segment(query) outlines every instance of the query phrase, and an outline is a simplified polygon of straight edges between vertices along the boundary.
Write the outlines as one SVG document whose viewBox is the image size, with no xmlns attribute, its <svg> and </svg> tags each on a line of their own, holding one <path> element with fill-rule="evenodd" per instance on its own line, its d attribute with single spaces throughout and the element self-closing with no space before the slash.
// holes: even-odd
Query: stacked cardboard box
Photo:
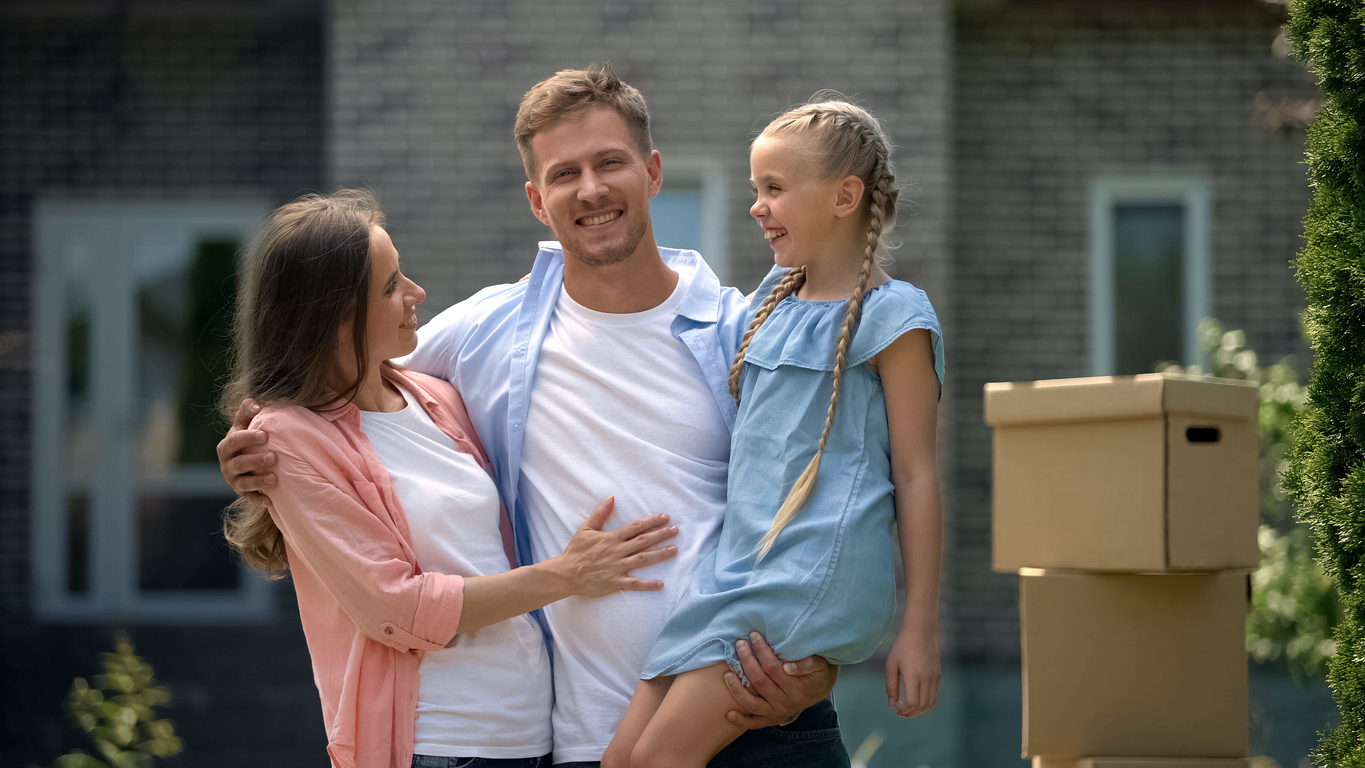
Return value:
<svg viewBox="0 0 1365 768">
<path fill-rule="evenodd" d="M 1155 374 L 986 385 L 986 422 L 994 428 L 994 569 L 1019 573 L 1024 702 L 1023 753 L 1039 768 L 1209 768 L 1244 765 L 1247 754 L 1247 666 L 1243 640 L 1251 570 L 1257 566 L 1257 391 L 1244 383 Z"/>
</svg>

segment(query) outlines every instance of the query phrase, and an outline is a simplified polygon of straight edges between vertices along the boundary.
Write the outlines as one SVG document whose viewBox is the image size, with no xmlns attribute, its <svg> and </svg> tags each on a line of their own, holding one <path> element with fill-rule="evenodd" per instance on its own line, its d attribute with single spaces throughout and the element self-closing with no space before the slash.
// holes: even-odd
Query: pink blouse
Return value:
<svg viewBox="0 0 1365 768">
<path fill-rule="evenodd" d="M 442 649 L 458 631 L 463 599 L 463 577 L 422 571 L 416 560 L 407 523 L 387 474 L 361 427 L 360 410 L 349 402 L 336 410 L 320 413 L 301 407 L 265 407 L 251 423 L 270 435 L 262 449 L 275 452 L 277 484 L 266 492 L 273 504 L 272 517 L 282 532 L 329 739 L 328 751 L 334 768 L 408 768 L 411 763 L 423 652 Z M 460 396 L 446 381 L 385 366 L 384 376 L 412 392 L 438 428 L 492 472 Z M 509 562 L 515 562 L 505 510 L 501 526 Z"/>
</svg>

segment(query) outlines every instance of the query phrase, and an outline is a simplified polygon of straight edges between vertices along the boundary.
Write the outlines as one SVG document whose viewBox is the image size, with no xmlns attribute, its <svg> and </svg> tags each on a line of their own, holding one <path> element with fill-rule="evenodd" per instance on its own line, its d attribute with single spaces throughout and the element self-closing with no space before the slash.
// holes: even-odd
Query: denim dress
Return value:
<svg viewBox="0 0 1365 768">
<path fill-rule="evenodd" d="M 678 674 L 725 660 L 742 677 L 733 642 L 759 630 L 783 659 L 794 660 L 817 654 L 836 664 L 856 663 L 870 657 L 890 629 L 896 609 L 893 533 L 895 519 L 885 392 L 867 362 L 907 330 L 929 329 L 940 392 L 944 371 L 940 324 L 925 294 L 910 284 L 892 280 L 869 290 L 849 352 L 834 424 L 811 495 L 762 560 L 757 562 L 759 544 L 792 485 L 813 457 L 824 427 L 831 394 L 835 344 L 845 316 L 846 301 L 803 301 L 792 295 L 780 302 L 751 341 L 742 378 L 741 399 L 733 432 L 727 506 L 717 550 L 700 560 L 688 589 L 658 636 L 640 677 Z M 749 319 L 787 270 L 774 268 L 759 287 L 749 310 Z"/>
</svg>

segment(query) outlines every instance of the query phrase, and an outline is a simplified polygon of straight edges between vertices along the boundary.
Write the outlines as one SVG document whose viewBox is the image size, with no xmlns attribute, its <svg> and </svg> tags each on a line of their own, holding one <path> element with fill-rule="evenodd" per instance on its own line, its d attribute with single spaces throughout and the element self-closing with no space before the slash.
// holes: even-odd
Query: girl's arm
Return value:
<svg viewBox="0 0 1365 768">
<path fill-rule="evenodd" d="M 933 366 L 934 357 L 928 330 L 918 329 L 905 333 L 876 356 L 875 363 L 884 388 L 890 436 L 892 469 L 900 547 L 906 580 L 905 614 L 887 660 L 887 691 L 889 702 L 903 718 L 925 713 L 935 705 L 940 679 L 940 666 L 937 639 L 938 598 L 942 555 L 942 511 L 936 453 L 939 382 Z"/>
</svg>

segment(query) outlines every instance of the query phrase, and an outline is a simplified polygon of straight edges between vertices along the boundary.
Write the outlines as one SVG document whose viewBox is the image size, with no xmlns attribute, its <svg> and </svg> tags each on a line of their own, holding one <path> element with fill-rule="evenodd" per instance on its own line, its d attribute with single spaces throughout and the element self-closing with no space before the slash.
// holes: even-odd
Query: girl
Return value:
<svg viewBox="0 0 1365 768">
<path fill-rule="evenodd" d="M 246 262 L 236 314 L 234 372 L 222 401 L 228 414 L 247 396 L 264 405 L 251 425 L 269 431 L 278 480 L 267 492 L 270 507 L 239 500 L 229 512 L 224 532 L 247 562 L 274 577 L 291 573 L 322 704 L 332 765 L 341 768 L 443 768 L 456 765 L 549 768 L 552 693 L 549 662 L 540 630 L 524 614 L 561 598 L 661 588 L 661 582 L 630 578 L 627 572 L 674 556 L 675 547 L 651 548 L 676 532 L 661 515 L 628 523 L 607 534 L 600 530 L 611 512 L 611 499 L 588 518 L 561 556 L 512 570 L 509 531 L 482 448 L 456 391 L 444 381 L 403 371 L 386 361 L 411 352 L 417 344 L 415 308 L 425 292 L 400 272 L 398 257 L 373 197 L 360 191 L 298 199 L 274 212 Z"/>
<path fill-rule="evenodd" d="M 734 643 L 756 629 L 788 660 L 819 653 L 835 665 L 862 661 L 873 653 L 891 626 L 895 605 L 892 523 L 897 522 L 907 581 L 903 621 L 886 663 L 888 703 L 903 717 L 922 713 L 934 705 L 939 679 L 936 624 L 941 545 L 941 512 L 936 462 L 936 409 L 944 371 L 939 324 L 923 292 L 904 282 L 890 280 L 877 261 L 894 225 L 897 193 L 888 140 L 876 118 L 858 106 L 818 93 L 814 100 L 773 120 L 751 147 L 751 180 L 757 198 L 751 210 L 772 248 L 777 266 L 760 285 L 729 381 L 740 406 L 733 435 L 727 509 L 718 550 L 701 563 L 688 591 L 660 634 L 604 763 L 607 768 L 704 765 L 742 731 L 725 717 L 734 704 L 724 682 L 727 664 L 740 674 Z"/>
</svg>

